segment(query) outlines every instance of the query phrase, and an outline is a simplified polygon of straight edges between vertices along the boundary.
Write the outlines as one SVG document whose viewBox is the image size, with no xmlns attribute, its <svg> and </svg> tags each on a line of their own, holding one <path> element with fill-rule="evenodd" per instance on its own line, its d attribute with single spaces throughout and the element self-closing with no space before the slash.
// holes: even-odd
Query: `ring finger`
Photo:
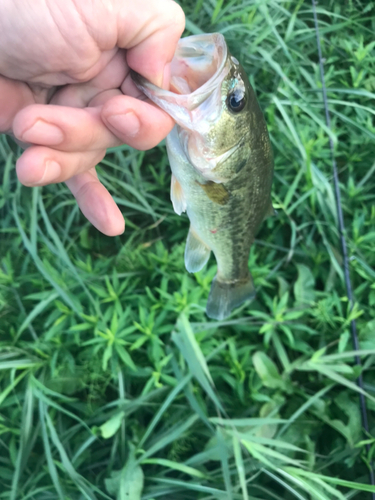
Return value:
<svg viewBox="0 0 375 500">
<path fill-rule="evenodd" d="M 53 183 L 62 182 L 93 167 L 102 160 L 105 154 L 105 149 L 80 152 L 66 152 L 57 150 L 42 146 L 34 146 L 27 149 L 18 160 L 16 165 L 17 175 L 21 183 L 27 186 L 41 186 Z"/>
</svg>

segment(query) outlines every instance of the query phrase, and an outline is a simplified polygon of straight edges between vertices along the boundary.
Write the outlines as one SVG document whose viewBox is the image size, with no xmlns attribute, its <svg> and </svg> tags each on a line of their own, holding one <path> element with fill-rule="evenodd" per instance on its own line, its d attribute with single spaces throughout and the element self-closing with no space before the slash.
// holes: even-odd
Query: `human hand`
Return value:
<svg viewBox="0 0 375 500">
<path fill-rule="evenodd" d="M 110 236 L 122 233 L 124 229 L 124 219 L 113 199 L 97 177 L 95 166 L 104 156 L 107 148 L 125 143 L 138 149 L 151 149 L 170 132 L 174 124 L 170 117 L 140 94 L 131 79 L 129 71 L 133 69 L 158 86 L 167 86 L 169 79 L 169 65 L 184 27 L 184 16 L 180 7 L 172 0 L 95 0 L 79 2 L 74 0 L 0 0 L 0 132 L 11 134 L 22 145 L 29 146 L 17 161 L 16 170 L 20 182 L 28 186 L 38 186 L 65 181 L 87 219 L 99 230 Z"/>
</svg>

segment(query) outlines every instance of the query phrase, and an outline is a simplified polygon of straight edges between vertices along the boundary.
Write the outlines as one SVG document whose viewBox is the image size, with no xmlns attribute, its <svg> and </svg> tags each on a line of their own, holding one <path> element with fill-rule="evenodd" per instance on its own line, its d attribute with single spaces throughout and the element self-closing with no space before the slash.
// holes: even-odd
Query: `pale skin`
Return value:
<svg viewBox="0 0 375 500">
<path fill-rule="evenodd" d="M 167 114 L 142 96 L 131 80 L 129 72 L 133 69 L 158 86 L 169 87 L 169 65 L 184 27 L 184 15 L 180 7 L 171 0 L 0 0 L 0 133 L 10 134 L 26 148 L 17 162 L 16 168 L 19 181 L 26 186 L 41 186 L 53 183 L 65 182 L 77 201 L 84 215 L 99 230 L 110 237 L 124 232 L 124 219 L 114 200 L 98 178 L 95 167 L 104 156 L 107 148 L 125 143 L 137 149 L 150 149 L 160 142 L 173 128 L 174 122 Z"/>
</svg>

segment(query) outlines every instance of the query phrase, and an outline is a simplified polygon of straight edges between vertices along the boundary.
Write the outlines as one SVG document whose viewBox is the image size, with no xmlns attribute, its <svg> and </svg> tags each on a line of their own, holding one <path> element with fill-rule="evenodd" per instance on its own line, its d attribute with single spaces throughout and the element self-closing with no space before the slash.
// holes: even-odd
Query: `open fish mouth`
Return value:
<svg viewBox="0 0 375 500">
<path fill-rule="evenodd" d="M 156 104 L 164 110 L 183 128 L 197 131 L 200 127 L 199 133 L 204 133 L 207 128 L 207 119 L 214 119 L 215 112 L 220 106 L 220 85 L 230 69 L 226 64 L 227 58 L 227 47 L 223 35 L 216 33 L 214 34 L 205 34 L 188 37 L 180 40 L 174 57 L 171 63 L 171 69 L 170 90 L 164 90 L 154 85 L 138 74 L 132 71 L 132 79 L 141 90 Z M 205 109 L 200 109 L 203 102 L 208 102 L 202 107 Z M 218 94 L 213 97 L 213 93 Z"/>
<path fill-rule="evenodd" d="M 174 57 L 171 63 L 171 91 L 175 93 L 183 95 L 195 93 L 194 97 L 201 94 L 204 94 L 222 82 L 217 79 L 223 80 L 221 74 L 225 64 L 227 53 L 227 48 L 224 37 L 220 34 L 205 34 L 192 37 L 188 37 L 180 40 Z"/>
</svg>

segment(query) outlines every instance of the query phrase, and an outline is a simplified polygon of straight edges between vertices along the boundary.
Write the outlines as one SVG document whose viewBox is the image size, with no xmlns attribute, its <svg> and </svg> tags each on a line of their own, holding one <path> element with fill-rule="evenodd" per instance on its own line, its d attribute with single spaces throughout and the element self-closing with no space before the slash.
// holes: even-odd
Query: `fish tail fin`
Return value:
<svg viewBox="0 0 375 500">
<path fill-rule="evenodd" d="M 246 278 L 232 282 L 219 281 L 216 275 L 212 282 L 211 288 L 206 307 L 206 313 L 208 317 L 218 320 L 222 320 L 229 316 L 233 309 L 239 306 L 246 301 L 252 299 L 256 294 L 251 274 L 249 273 Z"/>
</svg>

